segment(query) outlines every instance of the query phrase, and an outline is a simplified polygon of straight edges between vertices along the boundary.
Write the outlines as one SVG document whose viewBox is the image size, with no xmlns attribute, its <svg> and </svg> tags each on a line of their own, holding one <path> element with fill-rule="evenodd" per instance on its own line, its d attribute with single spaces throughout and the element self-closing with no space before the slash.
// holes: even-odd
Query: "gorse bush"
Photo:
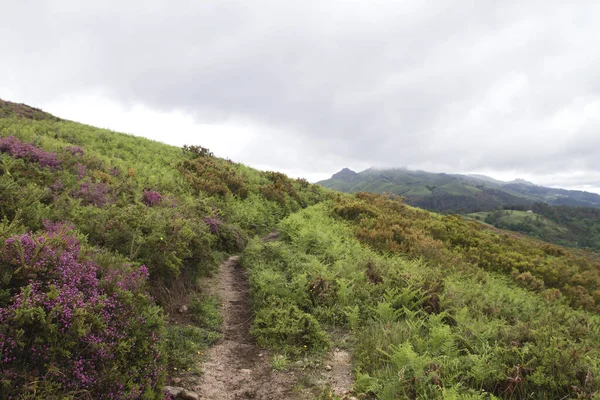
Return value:
<svg viewBox="0 0 600 400">
<path fill-rule="evenodd" d="M 145 289 L 148 273 L 146 267 L 113 269 L 101 276 L 100 269 L 89 257 L 68 225 L 57 224 L 48 226 L 42 235 L 24 234 L 7 239 L 1 252 L 2 290 L 11 294 L 10 302 L 4 297 L 0 312 L 0 356 L 2 363 L 0 374 L 0 398 L 34 395 L 58 398 L 61 394 L 118 399 L 158 398 L 163 370 L 164 359 L 159 341 L 162 334 L 162 314 L 152 303 Z"/>
</svg>

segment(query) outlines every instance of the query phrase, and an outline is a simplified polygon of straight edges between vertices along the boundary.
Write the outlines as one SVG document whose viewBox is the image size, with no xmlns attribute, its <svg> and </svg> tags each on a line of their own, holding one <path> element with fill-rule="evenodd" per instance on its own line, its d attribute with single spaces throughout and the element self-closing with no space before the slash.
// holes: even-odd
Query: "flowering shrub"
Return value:
<svg viewBox="0 0 600 400">
<path fill-rule="evenodd" d="M 109 203 L 109 196 L 110 187 L 106 184 L 102 182 L 97 183 L 84 182 L 80 184 L 79 189 L 73 192 L 72 195 L 75 198 L 79 198 L 83 200 L 84 205 L 93 205 L 97 207 L 103 207 Z"/>
<path fill-rule="evenodd" d="M 87 171 L 87 167 L 86 165 L 81 163 L 77 163 L 75 167 L 77 172 L 77 176 L 78 180 L 83 180 L 81 179 L 85 178 Z"/>
<path fill-rule="evenodd" d="M 65 148 L 67 149 L 66 150 L 73 155 L 78 155 L 83 156 L 84 154 L 84 149 L 79 146 L 69 146 Z"/>
<path fill-rule="evenodd" d="M 221 224 L 221 220 L 220 222 L 217 218 L 211 217 L 206 217 L 202 220 L 209 226 L 211 233 L 216 234 L 219 232 L 219 227 Z"/>
<path fill-rule="evenodd" d="M 19 158 L 34 162 L 38 162 L 41 168 L 47 167 L 51 169 L 55 169 L 59 167 L 61 163 L 56 154 L 51 152 L 47 152 L 38 148 L 32 144 L 23 142 L 13 136 L 9 136 L 5 138 L 0 138 L 0 152 L 5 152 L 15 158 Z"/>
<path fill-rule="evenodd" d="M 0 118 L 7 118 L 16 117 L 20 119 L 39 120 L 58 121 L 62 120 L 49 114 L 37 108 L 31 107 L 24 104 L 20 104 L 12 102 L 6 101 L 0 99 Z"/>
<path fill-rule="evenodd" d="M 89 398 L 116 399 L 160 398 L 164 362 L 159 340 L 162 335 L 162 316 L 157 307 L 153 306 L 145 288 L 148 272 L 146 268 L 113 270 L 102 276 L 98 265 L 88 259 L 69 225 L 47 225 L 45 233 L 37 236 L 31 233 L 13 237 L 7 240 L 0 254 L 0 268 L 9 274 L 8 287 L 13 296 L 7 304 L 0 304 L 0 399 L 27 397 L 35 393 L 39 398 L 58 397 L 69 394 Z"/>
<path fill-rule="evenodd" d="M 149 190 L 143 191 L 142 202 L 148 206 L 154 206 L 158 204 L 159 204 L 162 199 L 162 198 L 161 194 L 155 191 Z"/>
</svg>

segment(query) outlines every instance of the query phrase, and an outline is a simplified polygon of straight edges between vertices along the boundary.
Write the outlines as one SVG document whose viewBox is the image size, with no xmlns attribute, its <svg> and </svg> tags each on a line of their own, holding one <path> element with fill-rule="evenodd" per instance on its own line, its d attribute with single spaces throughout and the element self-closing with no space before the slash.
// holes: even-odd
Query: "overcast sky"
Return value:
<svg viewBox="0 0 600 400">
<path fill-rule="evenodd" d="M 314 181 L 325 178 L 343 167 L 360 170 L 370 167 L 406 167 L 438 172 L 478 172 L 502 179 L 521 177 L 539 184 L 600 191 L 600 1 L 514 1 L 290 0 L 204 1 L 130 0 L 85 2 L 80 0 L 4 1 L 0 13 L 0 98 L 35 105 L 58 116 L 106 128 L 141 135 L 175 145 L 196 144 L 211 148 L 216 154 L 260 168 L 278 170 Z"/>
</svg>

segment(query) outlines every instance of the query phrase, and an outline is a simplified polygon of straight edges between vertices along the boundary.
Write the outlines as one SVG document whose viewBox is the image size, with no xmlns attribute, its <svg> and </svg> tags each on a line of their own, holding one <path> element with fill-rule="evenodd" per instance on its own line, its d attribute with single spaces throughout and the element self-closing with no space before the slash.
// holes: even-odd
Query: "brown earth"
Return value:
<svg viewBox="0 0 600 400">
<path fill-rule="evenodd" d="M 295 371 L 278 372 L 271 369 L 269 352 L 258 347 L 254 342 L 249 333 L 252 317 L 248 284 L 245 272 L 237 263 L 238 257 L 233 256 L 223 263 L 218 274 L 209 281 L 210 286 L 205 289 L 222 301 L 223 329 L 223 339 L 207 351 L 206 360 L 202 365 L 203 375 L 194 382 L 181 382 L 187 387 L 197 392 L 202 399 L 228 400 L 239 399 L 263 399 L 267 400 L 300 398 L 300 393 L 294 392 L 294 387 L 297 381 L 297 375 Z"/>
<path fill-rule="evenodd" d="M 339 396 L 349 395 L 349 392 L 352 387 L 353 381 L 352 376 L 350 355 L 347 351 L 338 349 L 337 348 L 331 351 L 325 361 L 325 371 L 324 375 L 328 384 L 330 385 L 331 390 L 334 395 Z"/>
<path fill-rule="evenodd" d="M 248 281 L 245 270 L 238 265 L 238 256 L 232 256 L 222 263 L 216 275 L 204 281 L 200 291 L 220 298 L 223 321 L 223 338 L 208 350 L 201 365 L 202 375 L 184 374 L 175 379 L 170 379 L 171 384 L 193 390 L 203 399 L 226 400 L 251 399 L 274 400 L 284 399 L 299 400 L 311 398 L 328 386 L 331 395 L 343 396 L 346 400 L 352 384 L 350 357 L 348 353 L 337 348 L 329 353 L 323 364 L 316 369 L 292 368 L 286 371 L 274 371 L 271 366 L 271 355 L 269 351 L 258 346 L 249 333 L 253 318 Z M 177 304 L 172 311 L 173 323 L 186 324 L 187 315 L 174 311 L 189 300 L 186 296 L 173 303 Z M 273 241 L 278 239 L 278 233 L 272 233 L 263 240 Z"/>
</svg>

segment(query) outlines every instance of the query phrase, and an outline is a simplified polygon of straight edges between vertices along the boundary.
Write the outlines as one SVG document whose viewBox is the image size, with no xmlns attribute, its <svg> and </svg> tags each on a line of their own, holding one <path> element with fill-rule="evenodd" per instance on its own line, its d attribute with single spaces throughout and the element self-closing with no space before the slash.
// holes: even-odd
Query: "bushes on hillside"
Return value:
<svg viewBox="0 0 600 400">
<path fill-rule="evenodd" d="M 39 235 L 29 233 L 9 238 L 2 248 L 0 262 L 3 295 L 0 304 L 0 356 L 2 363 L 0 374 L 0 399 L 34 396 L 46 398 L 69 396 L 114 399 L 159 399 L 163 375 L 164 358 L 159 342 L 163 329 L 162 315 L 152 302 L 146 290 L 147 271 L 145 267 L 102 270 L 81 246 L 71 227 L 66 224 L 47 225 L 45 232 Z"/>
<path fill-rule="evenodd" d="M 180 165 L 180 170 L 187 181 L 197 193 L 203 192 L 210 195 L 215 195 L 223 197 L 230 195 L 234 195 L 242 198 L 246 198 L 248 194 L 248 189 L 244 179 L 225 161 L 216 158 L 207 154 L 195 158 L 183 160 Z"/>
<path fill-rule="evenodd" d="M 466 268 L 479 267 L 487 270 L 511 275 L 522 286 L 538 292 L 546 287 L 559 289 L 573 307 L 598 311 L 599 304 L 596 294 L 600 287 L 600 262 L 589 255 L 583 256 L 571 251 L 526 238 L 515 238 L 490 230 L 475 222 L 464 221 L 460 217 L 452 215 L 441 217 L 422 210 L 411 208 L 396 200 L 380 195 L 359 192 L 352 201 L 340 197 L 332 209 L 334 214 L 355 224 L 355 231 L 359 240 L 381 251 L 406 254 L 414 258 L 422 257 L 439 265 Z"/>
<path fill-rule="evenodd" d="M 252 328 L 251 334 L 258 338 L 259 345 L 273 347 L 286 352 L 294 354 L 298 354 L 304 351 L 322 351 L 329 347 L 329 340 L 327 334 L 321 327 L 315 317 L 301 310 L 294 304 L 277 299 L 273 299 L 273 301 L 268 307 L 262 308 L 257 312 Z"/>
<path fill-rule="evenodd" d="M 56 154 L 51 152 L 47 152 L 31 144 L 22 141 L 13 136 L 9 136 L 4 138 L 0 138 L 0 152 L 5 152 L 15 158 L 22 159 L 33 162 L 37 162 L 41 168 L 47 167 L 51 169 L 55 169 L 59 167 L 61 163 Z"/>
<path fill-rule="evenodd" d="M 142 197 L 142 201 L 145 205 L 150 206 L 154 206 L 158 205 L 161 201 L 162 200 L 162 196 L 159 192 L 151 190 L 145 190 L 143 193 Z"/>
<path fill-rule="evenodd" d="M 404 242 L 417 258 L 393 255 L 388 251 L 376 252 L 356 241 L 357 227 L 373 219 L 366 217 L 357 219 L 350 213 L 352 222 L 342 221 L 336 213 L 337 203 L 324 203 L 291 215 L 280 223 L 281 241 L 272 243 L 253 240 L 239 260 L 249 271 L 253 304 L 257 311 L 253 333 L 261 343 L 291 355 L 302 354 L 304 347 L 325 348 L 319 334 L 331 326 L 337 337 L 344 327 L 351 338 L 352 361 L 356 378 L 354 389 L 358 398 L 397 399 L 495 399 L 597 398 L 600 388 L 599 340 L 600 336 L 600 318 L 592 313 L 573 309 L 561 301 L 559 289 L 545 289 L 533 272 L 515 272 L 514 277 L 473 267 L 461 258 L 445 258 L 454 254 L 445 245 L 462 228 L 466 236 L 454 238 L 464 246 L 475 247 L 478 239 L 485 243 L 485 236 L 468 236 L 469 225 L 456 227 L 453 217 L 446 220 L 427 213 L 422 218 L 405 221 L 406 228 L 401 230 L 402 217 L 421 212 L 410 208 L 387 212 L 387 217 L 399 223 L 390 227 L 392 241 L 394 229 L 405 234 Z M 433 259 L 426 251 L 428 241 L 430 248 L 441 251 Z M 517 246 L 513 260 L 520 253 L 525 261 L 530 254 L 520 252 Z M 573 276 L 573 281 L 584 282 L 586 278 Z M 305 314 L 313 317 L 310 321 L 303 319 Z M 431 238 L 433 230 L 439 239 Z M 372 209 L 379 211 L 376 201 Z M 582 289 L 572 286 L 574 292 Z"/>
</svg>

